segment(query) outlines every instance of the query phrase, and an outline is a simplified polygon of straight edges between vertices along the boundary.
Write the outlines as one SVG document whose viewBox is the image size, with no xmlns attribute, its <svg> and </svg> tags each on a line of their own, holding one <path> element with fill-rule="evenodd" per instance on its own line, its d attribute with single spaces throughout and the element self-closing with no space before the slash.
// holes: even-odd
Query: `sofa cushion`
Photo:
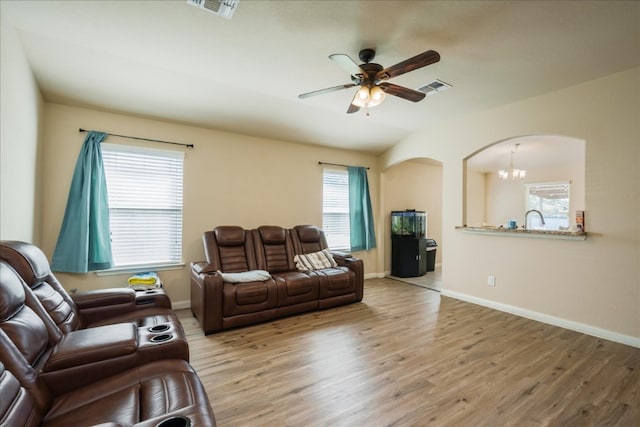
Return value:
<svg viewBox="0 0 640 427">
<path fill-rule="evenodd" d="M 3 241 L 1 248 L 1 258 L 7 261 L 18 273 L 30 287 L 37 283 L 46 280 L 50 273 L 50 269 L 48 261 L 44 253 L 37 247 L 28 243 L 17 241 Z"/>
<path fill-rule="evenodd" d="M 258 269 L 268 270 L 271 274 L 297 270 L 293 261 L 294 254 L 294 250 L 288 230 L 278 226 L 261 226 L 256 230 L 252 231 L 255 244 L 256 258 Z"/>
<path fill-rule="evenodd" d="M 299 254 L 306 254 L 315 252 L 328 248 L 322 230 L 315 226 L 309 225 L 303 225 L 301 226 L 295 226 L 291 231 L 292 238 L 294 245 L 295 252 Z"/>
<path fill-rule="evenodd" d="M 243 245 L 245 241 L 245 230 L 240 227 L 234 226 L 220 226 L 215 229 L 214 232 L 216 239 L 217 244 L 221 246 L 230 246 Z"/>
<path fill-rule="evenodd" d="M 263 244 L 281 244 L 285 243 L 286 237 L 286 233 L 284 228 L 273 226 L 263 226 L 259 227 L 259 231 Z"/>
<path fill-rule="evenodd" d="M 226 317 L 258 312 L 275 308 L 277 304 L 277 288 L 274 280 L 270 279 L 265 281 L 232 284 L 224 283 L 222 294 L 222 316 Z"/>
<path fill-rule="evenodd" d="M 45 355 L 49 346 L 49 334 L 45 323 L 26 303 L 26 297 L 24 283 L 15 271 L 3 261 L 0 261 L 0 328 L 12 341 L 30 365 L 36 366 L 39 359 Z M 3 352 L 8 351 L 3 348 Z"/>
<path fill-rule="evenodd" d="M 330 252 L 327 249 L 309 254 L 302 254 L 294 256 L 294 261 L 297 268 L 301 271 L 307 271 L 318 270 L 326 268 L 332 268 L 337 266 L 337 264 Z"/>
<path fill-rule="evenodd" d="M 321 239 L 321 232 L 319 228 L 315 226 L 298 226 L 294 227 L 295 232 L 296 231 L 301 242 L 307 243 L 308 242 L 319 242 Z"/>
<path fill-rule="evenodd" d="M 154 425 L 166 418 L 177 415 L 189 417 L 194 425 L 215 425 L 213 414 L 205 391 L 195 372 L 184 360 L 166 360 L 149 363 L 57 397 L 53 402 L 42 424 L 46 426 L 92 425 L 108 422 L 121 425 L 131 425 L 146 420 L 157 420 Z"/>
</svg>

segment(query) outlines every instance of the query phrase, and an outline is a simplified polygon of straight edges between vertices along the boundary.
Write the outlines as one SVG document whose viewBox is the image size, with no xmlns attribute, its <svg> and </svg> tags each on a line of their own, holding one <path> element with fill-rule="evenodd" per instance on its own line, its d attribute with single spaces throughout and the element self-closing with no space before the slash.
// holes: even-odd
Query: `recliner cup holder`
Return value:
<svg viewBox="0 0 640 427">
<path fill-rule="evenodd" d="M 160 334 L 162 335 L 157 335 L 152 337 L 151 340 L 152 342 L 157 343 L 164 342 L 169 340 L 174 337 L 173 336 L 172 334 Z"/>
<path fill-rule="evenodd" d="M 153 333 L 157 333 L 166 331 L 170 329 L 170 326 L 166 324 L 162 324 L 160 325 L 156 325 L 148 328 L 148 331 Z"/>
<path fill-rule="evenodd" d="M 158 427 L 189 427 L 191 426 L 191 422 L 189 418 L 182 416 L 178 416 L 180 417 L 172 417 L 164 420 L 155 426 Z"/>
</svg>

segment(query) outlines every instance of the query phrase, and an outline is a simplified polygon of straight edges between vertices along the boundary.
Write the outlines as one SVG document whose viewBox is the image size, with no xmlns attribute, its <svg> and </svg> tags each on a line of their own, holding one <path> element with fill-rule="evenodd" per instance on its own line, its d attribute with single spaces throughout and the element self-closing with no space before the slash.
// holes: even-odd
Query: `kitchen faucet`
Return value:
<svg viewBox="0 0 640 427">
<path fill-rule="evenodd" d="M 543 215 L 540 210 L 533 209 L 526 212 L 525 217 L 523 228 L 526 229 L 528 228 L 528 217 L 530 213 L 536 213 L 539 215 L 541 222 L 542 225 L 545 225 L 545 223 Z"/>
</svg>

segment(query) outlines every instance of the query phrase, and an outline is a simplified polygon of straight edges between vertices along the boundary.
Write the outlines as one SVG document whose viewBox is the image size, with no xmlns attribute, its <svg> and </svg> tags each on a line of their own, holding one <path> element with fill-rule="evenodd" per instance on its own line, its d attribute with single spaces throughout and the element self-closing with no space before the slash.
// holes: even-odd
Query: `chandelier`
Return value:
<svg viewBox="0 0 640 427">
<path fill-rule="evenodd" d="M 498 172 L 498 176 L 500 180 L 506 180 L 510 179 L 514 181 L 521 180 L 525 178 L 526 174 L 526 170 L 514 168 L 514 156 L 520 144 L 515 144 L 510 154 L 510 160 L 509 169 L 507 170 L 500 169 Z"/>
</svg>

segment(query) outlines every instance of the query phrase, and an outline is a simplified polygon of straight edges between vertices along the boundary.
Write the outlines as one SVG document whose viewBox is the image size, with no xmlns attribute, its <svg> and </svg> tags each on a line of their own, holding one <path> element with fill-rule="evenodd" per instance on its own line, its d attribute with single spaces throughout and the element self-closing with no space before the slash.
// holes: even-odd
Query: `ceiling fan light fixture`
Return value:
<svg viewBox="0 0 640 427">
<path fill-rule="evenodd" d="M 351 83 L 340 85 L 298 95 L 298 98 L 302 99 L 317 95 L 358 86 L 358 90 L 354 95 L 346 113 L 351 114 L 363 108 L 367 109 L 381 104 L 388 94 L 414 102 L 418 102 L 424 99 L 426 94 L 416 90 L 386 82 L 387 80 L 440 61 L 439 52 L 428 50 L 408 59 L 386 68 L 379 64 L 371 62 L 375 56 L 375 51 L 371 49 L 362 49 L 359 54 L 359 58 L 365 63 L 359 64 L 346 54 L 330 54 L 329 58 L 348 72 L 351 78 Z M 440 87 L 446 84 L 438 82 Z M 186 0 L 190 1 L 205 1 L 203 0 Z"/>
<path fill-rule="evenodd" d="M 386 96 L 385 92 L 382 88 L 378 86 L 374 86 L 374 87 L 370 89 L 370 99 L 367 105 L 369 107 L 373 107 L 378 105 L 382 103 L 384 100 Z"/>
<path fill-rule="evenodd" d="M 357 92 L 354 100 L 354 104 L 360 107 L 363 107 L 369 102 L 370 98 L 370 91 L 369 87 L 363 85 L 360 88 Z"/>
<path fill-rule="evenodd" d="M 354 105 L 361 108 L 369 108 L 374 107 L 381 104 L 385 98 L 386 94 L 383 89 L 377 86 L 370 87 L 363 85 L 356 93 L 356 95 L 351 103 Z"/>
</svg>

